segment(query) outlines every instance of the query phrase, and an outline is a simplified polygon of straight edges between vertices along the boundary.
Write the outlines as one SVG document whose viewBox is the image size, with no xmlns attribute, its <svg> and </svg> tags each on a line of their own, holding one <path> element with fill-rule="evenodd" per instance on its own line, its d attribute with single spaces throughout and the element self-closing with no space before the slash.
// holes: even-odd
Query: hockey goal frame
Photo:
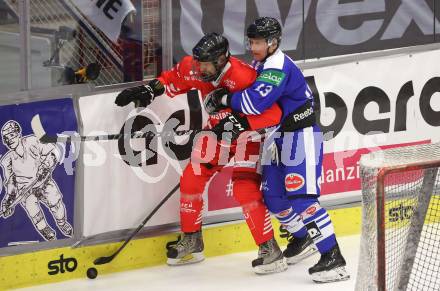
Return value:
<svg viewBox="0 0 440 291">
<path fill-rule="evenodd" d="M 388 175 L 410 171 L 424 170 L 420 195 L 418 195 L 417 210 L 413 212 L 410 223 L 410 228 L 414 231 L 409 234 L 407 238 L 407 246 L 409 241 L 413 241 L 417 242 L 417 247 L 420 242 L 420 238 L 422 231 L 425 219 L 433 192 L 436 178 L 440 164 L 440 160 L 411 163 L 403 165 L 384 167 L 379 170 L 377 174 L 376 202 L 377 212 L 377 290 L 386 291 L 386 248 L 385 225 L 386 213 L 385 180 Z M 415 258 L 415 254 L 410 252 L 405 246 L 403 262 L 400 268 L 399 273 L 398 290 L 406 290 Z"/>
</svg>

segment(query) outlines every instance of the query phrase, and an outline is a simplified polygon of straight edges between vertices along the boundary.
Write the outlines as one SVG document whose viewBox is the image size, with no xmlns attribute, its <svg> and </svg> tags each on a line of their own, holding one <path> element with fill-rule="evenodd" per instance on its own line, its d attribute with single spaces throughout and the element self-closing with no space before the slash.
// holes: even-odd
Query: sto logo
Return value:
<svg viewBox="0 0 440 291">
<path fill-rule="evenodd" d="M 304 186 L 305 182 L 304 177 L 301 175 L 296 173 L 292 173 L 285 176 L 285 187 L 288 192 L 292 192 L 296 191 L 300 189 Z"/>
</svg>

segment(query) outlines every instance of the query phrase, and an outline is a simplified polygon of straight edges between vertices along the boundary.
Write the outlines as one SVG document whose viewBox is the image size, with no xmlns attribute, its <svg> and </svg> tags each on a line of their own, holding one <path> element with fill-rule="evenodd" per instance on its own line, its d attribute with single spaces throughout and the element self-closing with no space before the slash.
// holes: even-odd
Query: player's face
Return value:
<svg viewBox="0 0 440 291">
<path fill-rule="evenodd" d="M 277 48 L 277 41 L 275 40 L 271 40 L 269 41 L 263 38 L 249 38 L 248 41 L 248 49 L 252 52 L 254 60 L 258 61 L 262 61 L 270 54 L 274 53 Z"/>
<path fill-rule="evenodd" d="M 249 49 L 251 50 L 254 60 L 258 61 L 262 61 L 266 58 L 268 51 L 269 45 L 268 47 L 267 41 L 263 38 L 249 38 Z"/>
<path fill-rule="evenodd" d="M 3 135 L 3 142 L 9 149 L 13 149 L 17 148 L 18 144 L 19 144 L 20 136 L 15 133 L 16 132 L 10 132 L 12 133 L 7 133 Z"/>
<path fill-rule="evenodd" d="M 198 65 L 200 73 L 201 74 L 203 79 L 209 79 L 217 74 L 217 70 L 213 63 L 211 62 L 198 62 Z"/>
</svg>

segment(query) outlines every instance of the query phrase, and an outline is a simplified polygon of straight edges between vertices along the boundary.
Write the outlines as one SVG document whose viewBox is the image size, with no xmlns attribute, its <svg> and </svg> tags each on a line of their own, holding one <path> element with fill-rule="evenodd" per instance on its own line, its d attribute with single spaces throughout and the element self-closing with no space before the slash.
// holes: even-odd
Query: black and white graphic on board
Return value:
<svg viewBox="0 0 440 291">
<path fill-rule="evenodd" d="M 64 236 L 68 237 L 72 237 L 73 233 L 73 229 L 67 220 L 66 209 L 61 191 L 52 176 L 52 172 L 60 160 L 61 154 L 57 147 L 52 144 L 42 144 L 33 134 L 25 136 L 22 135 L 22 127 L 16 120 L 9 120 L 1 126 L 1 134 L 2 142 L 8 150 L 5 153 L 0 159 L 0 163 L 3 177 L 3 189 L 0 188 L 0 193 L 5 192 L 1 201 L 0 213 L 0 217 L 7 219 L 13 216 L 17 206 L 22 207 L 35 229 L 44 240 L 49 241 L 57 239 L 55 230 L 49 224 L 45 216 L 42 206 L 46 207 L 52 215 L 57 227 Z"/>
</svg>

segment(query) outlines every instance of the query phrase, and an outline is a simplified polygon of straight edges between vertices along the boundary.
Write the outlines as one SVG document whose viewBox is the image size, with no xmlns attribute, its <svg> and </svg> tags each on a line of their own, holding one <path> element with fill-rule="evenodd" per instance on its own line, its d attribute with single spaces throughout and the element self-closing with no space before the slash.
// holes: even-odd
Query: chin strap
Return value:
<svg viewBox="0 0 440 291">
<path fill-rule="evenodd" d="M 264 62 L 278 50 L 279 46 L 279 41 L 277 41 L 277 45 L 275 49 L 272 53 L 269 53 L 270 46 L 272 45 L 272 44 L 273 39 L 272 39 L 269 44 L 269 41 L 267 41 L 268 45 L 269 46 L 267 50 L 267 54 L 265 58 L 261 61 Z"/>
<path fill-rule="evenodd" d="M 231 67 L 231 63 L 228 61 L 227 61 L 221 70 L 217 70 L 218 72 L 218 74 L 216 78 L 212 81 L 210 82 L 216 87 L 220 85 L 221 80 L 225 74 L 230 68 Z"/>
</svg>

